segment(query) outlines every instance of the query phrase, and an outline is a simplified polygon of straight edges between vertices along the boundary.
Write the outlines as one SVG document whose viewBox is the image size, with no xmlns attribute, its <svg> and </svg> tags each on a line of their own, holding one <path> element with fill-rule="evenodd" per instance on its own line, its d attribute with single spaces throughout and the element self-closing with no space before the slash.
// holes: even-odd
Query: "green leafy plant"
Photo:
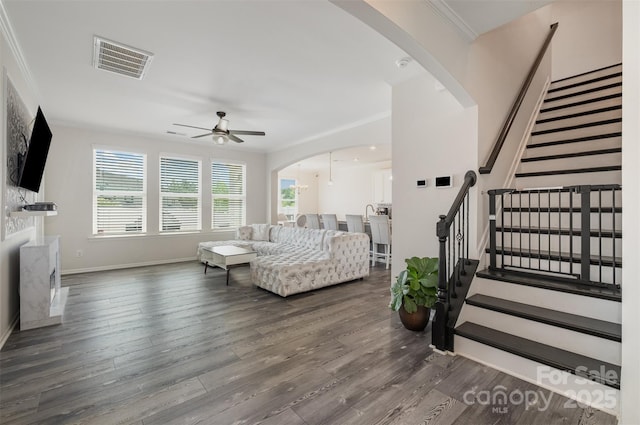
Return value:
<svg viewBox="0 0 640 425">
<path fill-rule="evenodd" d="M 391 301 L 389 306 L 392 310 L 397 311 L 403 306 L 408 313 L 413 313 L 417 311 L 418 306 L 433 307 L 437 301 L 438 271 L 438 258 L 422 257 L 413 257 L 404 260 L 407 265 L 406 269 L 401 271 L 397 278 L 395 283 L 391 286 Z"/>
</svg>

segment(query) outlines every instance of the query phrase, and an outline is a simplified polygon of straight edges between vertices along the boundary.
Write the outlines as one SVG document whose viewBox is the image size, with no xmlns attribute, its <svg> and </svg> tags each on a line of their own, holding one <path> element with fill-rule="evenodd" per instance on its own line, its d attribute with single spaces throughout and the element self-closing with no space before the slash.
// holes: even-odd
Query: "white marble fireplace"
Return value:
<svg viewBox="0 0 640 425">
<path fill-rule="evenodd" d="M 59 236 L 49 236 L 42 239 L 36 240 L 23 245 L 20 249 L 20 329 L 24 330 L 61 323 L 68 294 L 68 288 L 61 288 L 59 245 Z"/>
</svg>

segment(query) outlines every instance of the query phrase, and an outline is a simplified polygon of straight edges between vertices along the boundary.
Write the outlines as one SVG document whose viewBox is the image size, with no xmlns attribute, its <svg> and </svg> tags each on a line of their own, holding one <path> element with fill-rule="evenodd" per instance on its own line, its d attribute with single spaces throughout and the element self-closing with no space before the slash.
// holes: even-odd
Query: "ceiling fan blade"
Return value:
<svg viewBox="0 0 640 425">
<path fill-rule="evenodd" d="M 210 132 L 204 134 L 191 137 L 192 138 L 199 138 L 209 136 L 213 134 L 214 133 Z"/>
<path fill-rule="evenodd" d="M 180 124 L 174 123 L 173 125 L 179 126 L 192 128 L 204 130 L 209 131 L 211 131 L 211 128 L 204 128 L 195 126 Z"/>
<path fill-rule="evenodd" d="M 232 134 L 229 134 L 228 137 L 235 142 L 240 143 L 244 143 L 244 140 L 241 139 Z"/>
<path fill-rule="evenodd" d="M 229 130 L 230 134 L 248 135 L 265 136 L 266 134 L 265 132 L 261 131 L 252 131 L 234 130 Z"/>
</svg>

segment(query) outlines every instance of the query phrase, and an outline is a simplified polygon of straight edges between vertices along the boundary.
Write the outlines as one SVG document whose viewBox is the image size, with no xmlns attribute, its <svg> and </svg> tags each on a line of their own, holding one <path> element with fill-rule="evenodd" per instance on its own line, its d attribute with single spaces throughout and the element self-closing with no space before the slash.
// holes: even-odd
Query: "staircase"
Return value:
<svg viewBox="0 0 640 425">
<path fill-rule="evenodd" d="M 475 274 L 456 324 L 453 344 L 456 352 L 614 414 L 617 414 L 621 372 L 621 208 L 621 64 L 553 82 L 550 86 L 515 176 L 515 189 L 490 190 L 490 243 L 486 251 L 488 268 Z"/>
</svg>

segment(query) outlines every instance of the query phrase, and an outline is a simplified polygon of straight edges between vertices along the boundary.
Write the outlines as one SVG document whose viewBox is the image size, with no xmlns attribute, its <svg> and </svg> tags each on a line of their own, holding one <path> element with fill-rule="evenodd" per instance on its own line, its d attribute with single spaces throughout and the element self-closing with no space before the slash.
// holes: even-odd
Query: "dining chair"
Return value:
<svg viewBox="0 0 640 425">
<path fill-rule="evenodd" d="M 306 227 L 312 229 L 320 229 L 320 222 L 319 215 L 317 214 L 305 214 L 306 218 Z"/>
<path fill-rule="evenodd" d="M 324 229 L 333 230 L 339 230 L 338 227 L 338 223 L 336 214 L 322 214 L 322 218 L 323 226 Z"/>
<path fill-rule="evenodd" d="M 354 232 L 365 233 L 364 223 L 362 215 L 357 215 L 347 214 L 346 216 L 347 228 L 348 232 Z"/>
<path fill-rule="evenodd" d="M 369 220 L 372 238 L 372 266 L 374 266 L 378 258 L 384 258 L 386 265 L 386 269 L 389 269 L 391 258 L 391 229 L 388 215 L 376 215 L 372 216 L 369 216 Z M 384 245 L 384 253 L 378 252 L 378 245 Z"/>
</svg>

